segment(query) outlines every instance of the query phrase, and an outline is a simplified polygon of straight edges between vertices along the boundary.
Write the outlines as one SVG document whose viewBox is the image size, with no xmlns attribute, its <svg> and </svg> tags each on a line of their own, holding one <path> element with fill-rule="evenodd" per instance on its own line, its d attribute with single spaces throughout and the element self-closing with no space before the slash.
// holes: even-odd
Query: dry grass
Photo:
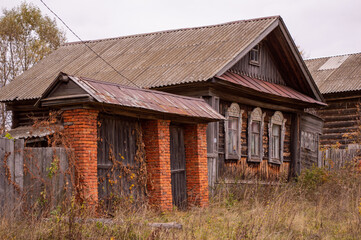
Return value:
<svg viewBox="0 0 361 240">
<path fill-rule="evenodd" d="M 193 208 L 186 212 L 178 211 L 162 214 L 149 210 L 146 206 L 119 210 L 115 215 L 112 224 L 99 222 L 83 223 L 78 221 L 73 217 L 85 218 L 83 210 L 77 206 L 73 205 L 66 211 L 54 211 L 47 219 L 27 217 L 21 220 L 2 220 L 0 226 L 0 239 L 360 239 L 361 233 L 361 174 L 349 168 L 330 173 L 316 168 L 308 171 L 299 178 L 298 182 L 268 186 L 256 184 L 241 185 L 237 184 L 219 186 L 211 202 L 210 207 L 205 209 Z M 183 224 L 183 229 L 154 229 L 147 225 L 152 222 L 177 222 Z"/>
</svg>

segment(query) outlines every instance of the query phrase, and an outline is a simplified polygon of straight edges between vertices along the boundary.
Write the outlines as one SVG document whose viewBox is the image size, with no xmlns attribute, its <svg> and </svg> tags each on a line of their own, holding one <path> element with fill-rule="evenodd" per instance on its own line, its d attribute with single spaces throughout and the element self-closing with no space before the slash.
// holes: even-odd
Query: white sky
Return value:
<svg viewBox="0 0 361 240">
<path fill-rule="evenodd" d="M 49 6 L 56 13 L 84 40 L 88 40 L 122 36 L 127 35 L 179 28 L 192 27 L 215 24 L 238 20 L 268 16 L 281 15 L 288 29 L 298 45 L 303 49 L 307 58 L 311 58 L 361 52 L 361 0 L 355 0 L 223 0 L 136 0 L 44 0 Z M 0 0 L 0 9 L 8 9 L 20 4 L 22 0 Z M 37 6 L 48 16 L 55 18 L 42 4 L 39 0 L 26 0 Z M 67 30 L 67 40 L 72 41 L 78 40 Z M 58 26 L 65 28 L 59 21 Z"/>
</svg>

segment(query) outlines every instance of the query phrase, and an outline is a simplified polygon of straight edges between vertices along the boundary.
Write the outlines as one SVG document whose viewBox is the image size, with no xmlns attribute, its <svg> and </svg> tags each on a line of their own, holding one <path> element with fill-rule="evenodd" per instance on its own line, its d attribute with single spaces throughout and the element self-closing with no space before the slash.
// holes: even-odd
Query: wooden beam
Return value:
<svg viewBox="0 0 361 240">
<path fill-rule="evenodd" d="M 294 114 L 292 119 L 291 132 L 291 159 L 292 157 L 291 166 L 291 172 L 290 176 L 296 176 L 300 174 L 301 170 L 300 151 L 300 147 L 301 143 L 300 138 L 300 114 Z"/>
</svg>

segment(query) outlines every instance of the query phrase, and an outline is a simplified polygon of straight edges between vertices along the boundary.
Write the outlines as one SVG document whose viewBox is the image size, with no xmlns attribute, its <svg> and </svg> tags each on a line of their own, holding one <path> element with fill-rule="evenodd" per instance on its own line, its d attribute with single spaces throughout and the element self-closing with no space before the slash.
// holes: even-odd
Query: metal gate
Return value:
<svg viewBox="0 0 361 240">
<path fill-rule="evenodd" d="M 187 199 L 186 176 L 186 163 L 185 158 L 184 135 L 184 131 L 182 127 L 178 125 L 173 125 L 173 123 L 170 127 L 170 147 L 171 169 L 171 181 L 172 189 L 173 205 L 177 206 L 180 209 L 184 209 L 187 205 Z"/>
</svg>

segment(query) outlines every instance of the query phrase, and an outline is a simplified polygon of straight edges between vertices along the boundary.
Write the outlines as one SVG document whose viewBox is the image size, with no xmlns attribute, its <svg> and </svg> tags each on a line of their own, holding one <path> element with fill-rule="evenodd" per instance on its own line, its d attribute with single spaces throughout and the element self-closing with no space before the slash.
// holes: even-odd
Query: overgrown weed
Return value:
<svg viewBox="0 0 361 240">
<path fill-rule="evenodd" d="M 360 173 L 353 168 L 348 168 L 330 172 L 323 169 L 312 168 L 304 173 L 294 182 L 269 185 L 257 183 L 253 184 L 221 184 L 215 189 L 216 193 L 212 199 L 209 207 L 204 209 L 194 208 L 184 211 L 175 210 L 167 213 L 161 213 L 153 211 L 145 204 L 133 207 L 129 204 L 122 204 L 123 208 L 117 210 L 110 223 L 95 220 L 91 222 L 86 221 L 89 217 L 81 206 L 74 204 L 66 210 L 54 210 L 47 220 L 36 218 L 29 218 L 11 221 L 2 218 L 0 226 L 0 239 L 7 239 L 358 239 L 361 234 L 361 178 Z M 156 222 L 177 222 L 183 225 L 183 229 L 166 229 L 152 228 L 147 224 Z"/>
</svg>

